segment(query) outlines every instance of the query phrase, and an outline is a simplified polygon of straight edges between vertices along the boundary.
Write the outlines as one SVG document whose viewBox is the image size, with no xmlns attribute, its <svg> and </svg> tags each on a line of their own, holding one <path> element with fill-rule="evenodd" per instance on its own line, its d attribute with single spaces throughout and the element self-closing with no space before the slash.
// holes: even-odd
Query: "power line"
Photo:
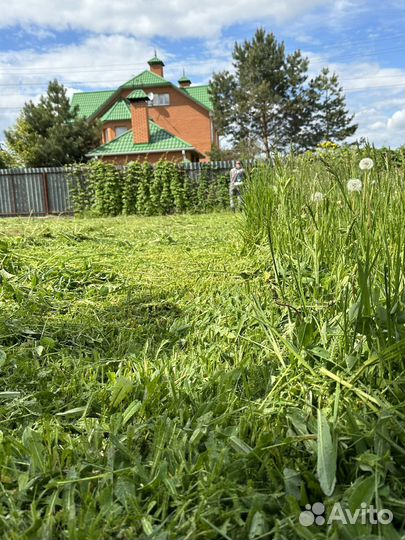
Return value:
<svg viewBox="0 0 405 540">
<path fill-rule="evenodd" d="M 355 54 L 348 55 L 343 51 L 336 54 L 341 54 L 345 55 L 345 60 L 349 59 L 358 59 L 360 62 L 364 58 L 376 58 L 387 53 L 403 51 L 403 47 L 397 47 L 393 48 L 387 49 L 382 49 L 373 53 L 363 54 L 360 51 Z M 326 62 L 333 63 L 339 61 L 327 60 L 313 60 L 309 59 L 310 63 L 315 64 L 325 64 Z M 317 53 L 311 53 L 314 54 L 319 54 Z"/>
<path fill-rule="evenodd" d="M 338 79 L 340 83 L 350 81 L 362 81 L 365 79 L 376 79 L 380 80 L 385 79 L 404 79 L 405 83 L 405 75 L 399 75 L 366 75 L 362 77 L 351 77 Z M 65 85 L 83 85 L 94 84 L 96 83 L 101 85 L 110 84 L 117 84 L 116 80 L 112 81 L 89 80 L 85 81 L 61 81 L 61 84 Z M 8 87 L 21 86 L 39 86 L 48 85 L 49 81 L 45 82 L 5 84 L 0 84 L 0 86 Z M 17 96 L 21 95 L 14 92 L 8 94 L 2 93 L 1 96 Z M 383 68 L 386 69 L 400 69 L 398 68 Z"/>
<path fill-rule="evenodd" d="M 60 70 L 79 71 L 103 71 L 107 67 L 112 68 L 116 68 L 120 71 L 132 66 L 145 66 L 147 62 L 144 63 L 106 64 L 102 64 L 98 65 L 96 69 L 88 69 L 90 68 L 94 68 L 94 64 L 90 66 L 86 66 L 84 65 L 76 67 L 68 66 L 62 66 L 56 67 L 52 66 L 52 69 L 56 71 Z M 43 67 L 30 67 L 20 67 L 12 68 L 11 66 L 7 66 L 7 70 L 2 70 L 2 73 L 8 73 L 13 74 L 22 71 L 28 71 L 35 70 L 35 74 L 48 72 L 49 68 L 47 69 Z"/>
<path fill-rule="evenodd" d="M 352 92 L 361 91 L 365 92 L 372 89 L 394 88 L 403 88 L 405 91 L 405 82 L 404 84 L 382 85 L 362 87 L 344 88 L 343 89 L 344 92 Z M 17 106 L 10 107 L 0 106 L 0 110 L 20 110 L 23 106 L 23 105 L 19 107 Z"/>
<path fill-rule="evenodd" d="M 364 39 L 358 40 L 351 40 L 353 41 L 345 40 L 344 42 L 344 46 L 349 47 L 359 45 L 363 45 L 368 46 L 372 44 L 377 45 L 382 41 L 388 41 L 392 42 L 394 39 L 401 38 L 405 40 L 405 32 L 399 32 L 395 34 L 391 34 L 389 36 L 378 38 L 378 42 L 370 43 L 370 41 Z M 323 49 L 337 48 L 342 49 L 342 42 L 337 43 L 336 43 L 319 46 Z"/>
<path fill-rule="evenodd" d="M 123 71 L 127 68 L 138 66 L 145 66 L 146 62 L 141 63 L 100 64 L 96 67 L 93 65 L 86 66 L 84 65 L 75 67 L 71 66 L 66 66 L 52 67 L 52 70 L 56 71 L 61 70 L 69 70 L 69 72 L 88 71 L 93 72 L 104 71 L 104 68 L 110 68 L 110 71 Z M 1 73 L 6 74 L 18 74 L 21 72 L 26 72 L 35 74 L 46 73 L 50 70 L 42 67 L 19 67 L 7 66 L 7 70 L 2 70 Z M 373 56 L 386 52 L 402 50 L 403 46 L 386 49 L 382 49 L 371 54 Z M 345 47 L 351 47 L 359 44 L 367 47 L 369 43 L 362 41 L 345 42 Z M 320 51 L 331 48 L 334 49 L 339 44 L 331 45 L 322 46 Z M 361 54 L 361 50 L 353 57 L 366 57 L 371 55 L 369 54 Z M 345 52 L 341 46 L 335 49 L 338 54 L 345 54 Z M 392 37 L 388 38 L 381 38 L 381 40 L 388 40 L 392 43 Z M 397 36 L 405 37 L 402 33 Z M 318 54 L 316 51 L 312 54 Z M 307 53 L 311 54 L 311 50 Z"/>
</svg>

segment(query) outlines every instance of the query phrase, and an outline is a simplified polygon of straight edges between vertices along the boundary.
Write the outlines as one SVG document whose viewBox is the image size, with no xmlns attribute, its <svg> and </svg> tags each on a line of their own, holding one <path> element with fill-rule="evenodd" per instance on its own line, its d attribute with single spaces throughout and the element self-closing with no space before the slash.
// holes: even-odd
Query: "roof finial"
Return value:
<svg viewBox="0 0 405 540">
<path fill-rule="evenodd" d="M 157 57 L 157 51 L 155 47 L 154 50 L 154 56 Z"/>
</svg>

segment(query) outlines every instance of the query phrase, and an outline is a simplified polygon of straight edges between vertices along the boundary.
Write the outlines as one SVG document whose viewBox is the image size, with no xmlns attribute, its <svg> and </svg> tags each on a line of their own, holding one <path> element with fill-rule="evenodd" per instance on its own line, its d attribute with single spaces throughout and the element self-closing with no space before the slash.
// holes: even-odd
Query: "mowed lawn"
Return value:
<svg viewBox="0 0 405 540">
<path fill-rule="evenodd" d="M 238 232 L 240 216 L 224 213 L 211 215 L 144 218 L 80 219 L 10 219 L 1 221 L 0 248 L 3 263 L 0 324 L 2 391 L 0 399 L 2 442 L 0 537 L 12 539 L 35 538 L 221 538 L 263 534 L 275 525 L 272 516 L 281 512 L 270 477 L 282 478 L 249 449 L 249 441 L 266 436 L 271 442 L 272 420 L 259 409 L 270 389 L 272 364 L 265 346 L 266 337 L 253 318 L 251 294 L 266 287 L 263 274 L 252 256 L 243 254 Z"/>
<path fill-rule="evenodd" d="M 327 351 L 346 338 L 337 318 L 328 314 L 334 305 L 315 295 L 310 307 L 315 315 L 310 320 L 278 295 L 269 247 L 262 245 L 249 252 L 241 241 L 242 214 L 223 214 L 95 219 L 9 219 L 0 221 L 0 375 L 0 538 L 9 540 L 182 539 L 270 540 L 380 538 L 399 539 L 403 513 L 401 467 L 402 370 L 396 367 L 402 358 L 403 340 L 384 349 L 380 359 L 391 373 L 389 384 L 382 376 L 373 384 L 362 385 L 363 363 L 352 374 L 349 368 L 337 368 Z M 341 502 L 354 508 L 376 497 L 394 511 L 396 523 L 379 526 L 378 536 L 372 536 L 370 524 L 307 526 L 298 520 L 306 504 Z M 284 280 L 294 301 L 301 290 L 286 270 Z M 375 356 L 370 356 L 363 367 L 375 364 Z M 331 420 L 329 426 L 319 410 Z M 333 440 L 339 444 L 337 456 Z"/>
</svg>

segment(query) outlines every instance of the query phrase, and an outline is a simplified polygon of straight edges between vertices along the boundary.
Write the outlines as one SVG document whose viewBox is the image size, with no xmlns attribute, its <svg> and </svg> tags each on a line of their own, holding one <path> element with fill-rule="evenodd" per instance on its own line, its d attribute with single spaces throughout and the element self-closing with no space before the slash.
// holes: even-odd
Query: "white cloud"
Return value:
<svg viewBox="0 0 405 540">
<path fill-rule="evenodd" d="M 41 94 L 45 93 L 49 80 L 56 78 L 65 84 L 69 89 L 68 95 L 82 88 L 115 88 L 130 78 L 135 74 L 147 68 L 146 60 L 152 55 L 153 49 L 148 42 L 121 35 L 100 35 L 89 38 L 78 45 L 58 46 L 39 52 L 28 49 L 8 52 L 0 52 L 0 141 L 3 137 L 3 130 L 13 124 L 18 114 L 19 110 L 25 102 L 31 99 L 35 102 Z"/>
<path fill-rule="evenodd" d="M 193 82 L 207 82 L 213 72 L 231 68 L 231 56 L 234 40 L 216 35 L 221 27 L 234 23 L 238 17 L 257 17 L 258 11 L 263 11 L 263 17 L 273 9 L 274 17 L 287 19 L 302 10 L 310 10 L 315 4 L 326 5 L 327 1 L 289 2 L 270 2 L 269 6 L 262 0 L 254 1 L 247 9 L 245 0 L 239 0 L 234 4 L 216 5 L 217 11 L 213 9 L 213 0 L 205 2 L 200 11 L 189 8 L 181 12 L 186 0 L 178 0 L 160 5 L 156 1 L 142 7 L 143 0 L 136 0 L 133 5 L 144 12 L 143 18 L 130 16 L 133 6 L 121 1 L 114 3 L 114 10 L 108 19 L 110 32 L 114 27 L 121 28 L 121 22 L 125 20 L 125 33 L 92 35 L 78 44 L 49 46 L 41 51 L 28 49 L 4 52 L 0 52 L 0 141 L 3 137 L 1 132 L 14 122 L 20 107 L 29 99 L 35 100 L 46 91 L 47 82 L 56 77 L 68 87 L 70 94 L 81 89 L 114 88 L 147 67 L 146 61 L 153 53 L 153 40 L 143 36 L 171 31 L 171 36 L 182 37 L 193 27 L 193 36 L 208 35 L 199 48 L 191 48 L 181 61 L 173 54 L 159 47 L 158 54 L 166 61 L 165 76 L 175 82 L 184 67 Z M 333 62 L 328 54 L 303 53 L 310 57 L 311 74 L 315 75 L 325 65 L 336 71 L 346 92 L 348 106 L 359 126 L 355 138 L 366 137 L 376 144 L 399 145 L 404 143 L 404 115 L 405 69 L 381 67 L 377 62 L 356 61 L 355 53 L 344 62 Z M 103 25 L 107 8 L 104 0 L 99 0 L 96 10 L 94 0 L 86 0 L 81 7 L 72 3 L 59 13 L 50 3 L 47 9 L 45 0 L 39 0 L 34 11 L 29 1 L 26 5 L 26 13 L 18 9 L 19 2 L 8 5 L 0 24 L 25 21 L 28 25 L 39 24 L 60 25 L 85 26 L 91 10 L 95 20 L 88 22 L 88 28 L 96 30 L 97 25 Z M 335 13 L 347 12 L 352 4 L 344 0 L 333 8 Z M 134 37 L 141 20 L 143 24 L 142 37 Z M 76 13 L 77 24 L 69 21 L 70 13 Z M 215 13 L 216 19 L 209 31 L 204 26 L 211 24 Z M 32 20 L 37 11 L 38 20 Z"/>
<path fill-rule="evenodd" d="M 315 54 L 311 52 L 302 53 L 310 58 L 310 76 L 315 76 L 323 66 L 328 66 L 331 72 L 336 72 L 343 87 L 346 95 L 346 101 L 349 111 L 355 114 L 354 120 L 359 126 L 357 131 L 351 140 L 355 140 L 362 137 L 379 146 L 383 145 L 395 147 L 405 144 L 405 130 L 398 128 L 404 120 L 402 111 L 397 110 L 404 103 L 405 91 L 405 70 L 401 68 L 389 68 L 380 66 L 377 62 L 364 62 L 360 61 L 342 62 L 337 63 L 330 60 L 326 54 Z"/>
<path fill-rule="evenodd" d="M 401 131 L 405 130 L 405 108 L 397 111 L 388 119 L 387 124 L 387 128 L 390 130 L 401 130 Z"/>
<path fill-rule="evenodd" d="M 100 33 L 122 33 L 139 37 L 164 36 L 175 39 L 183 37 L 210 36 L 220 35 L 220 30 L 233 24 L 259 20 L 264 21 L 271 19 L 278 22 L 287 21 L 310 11 L 315 7 L 332 4 L 332 0 L 249 0 L 225 0 L 221 2 L 214 0 L 206 0 L 202 2 L 193 2 L 189 0 L 114 0 L 71 0 L 63 4 L 54 0 L 41 0 L 31 1 L 13 0 L 3 5 L 0 25 L 4 27 L 11 25 L 35 25 L 57 29 L 77 28 Z"/>
<path fill-rule="evenodd" d="M 153 54 L 153 47 L 150 42 L 123 35 L 101 35 L 88 38 L 79 44 L 50 47 L 43 52 L 34 51 L 30 49 L 0 53 L 0 140 L 3 140 L 3 130 L 13 124 L 25 102 L 31 99 L 35 102 L 46 90 L 49 80 L 56 78 L 68 88 L 68 96 L 81 89 L 115 88 L 143 70 L 148 68 L 147 61 Z M 165 75 L 169 80 L 176 82 L 184 69 L 193 82 L 207 82 L 214 71 L 229 68 L 231 60 L 230 41 L 221 48 L 216 40 L 209 40 L 198 52 L 180 61 L 164 50 L 158 50 L 159 56 L 166 60 Z"/>
</svg>

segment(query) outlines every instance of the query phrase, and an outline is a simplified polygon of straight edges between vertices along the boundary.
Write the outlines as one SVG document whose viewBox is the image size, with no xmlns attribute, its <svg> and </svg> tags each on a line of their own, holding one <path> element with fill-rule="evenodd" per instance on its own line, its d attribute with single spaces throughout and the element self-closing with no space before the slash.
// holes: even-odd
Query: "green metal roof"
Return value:
<svg viewBox="0 0 405 540">
<path fill-rule="evenodd" d="M 130 107 L 125 100 L 119 100 L 101 117 L 101 121 L 104 122 L 112 121 L 131 120 L 131 116 Z"/>
<path fill-rule="evenodd" d="M 137 89 L 130 93 L 127 97 L 128 100 L 149 100 L 149 98 L 145 92 L 141 89 Z"/>
<path fill-rule="evenodd" d="M 165 65 L 162 60 L 157 57 L 155 53 L 155 56 L 148 60 L 148 64 L 151 65 L 160 65 L 164 66 Z"/>
<path fill-rule="evenodd" d="M 167 86 L 172 84 L 163 78 L 148 70 L 146 70 L 134 77 L 122 85 L 120 88 L 140 88 L 158 86 Z"/>
<path fill-rule="evenodd" d="M 179 138 L 172 135 L 168 132 L 158 126 L 157 124 L 150 120 L 149 122 L 150 134 L 150 142 L 143 144 L 135 144 L 133 141 L 133 131 L 129 130 L 115 139 L 97 148 L 87 155 L 94 157 L 108 155 L 118 155 L 135 154 L 155 152 L 161 152 L 185 150 L 194 150 L 193 146 Z"/>
<path fill-rule="evenodd" d="M 208 92 L 209 85 L 204 85 L 200 86 L 193 86 L 180 89 L 186 93 L 195 100 L 213 112 L 213 105 L 210 96 Z"/>
<path fill-rule="evenodd" d="M 193 86 L 186 88 L 179 88 L 170 82 L 148 70 L 146 70 L 125 83 L 116 90 L 106 90 L 90 92 L 82 92 L 73 94 L 71 102 L 72 107 L 79 105 L 79 114 L 86 118 L 91 117 L 95 117 L 98 110 L 109 101 L 113 101 L 114 95 L 119 96 L 121 89 L 139 89 L 151 87 L 168 86 L 173 87 L 186 94 L 195 101 L 211 111 L 214 109 L 208 91 L 208 85 L 197 86 Z"/>
<path fill-rule="evenodd" d="M 82 92 L 73 94 L 71 102 L 72 107 L 78 105 L 79 109 L 79 115 L 86 118 L 90 116 L 96 112 L 115 92 L 114 90 L 105 90 L 101 91 L 87 92 Z"/>
</svg>

